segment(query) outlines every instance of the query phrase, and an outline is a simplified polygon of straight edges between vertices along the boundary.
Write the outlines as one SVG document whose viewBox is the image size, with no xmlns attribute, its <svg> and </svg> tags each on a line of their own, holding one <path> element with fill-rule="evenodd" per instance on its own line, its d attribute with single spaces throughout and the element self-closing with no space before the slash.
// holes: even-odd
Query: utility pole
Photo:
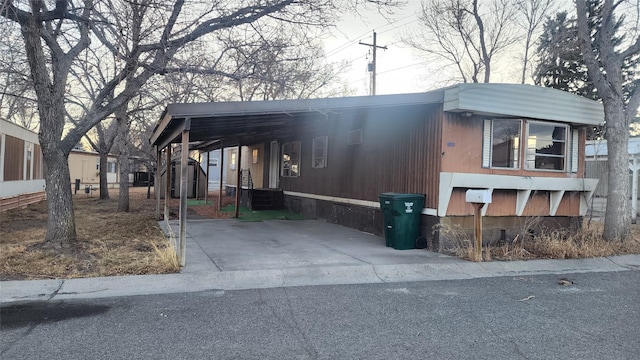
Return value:
<svg viewBox="0 0 640 360">
<path fill-rule="evenodd" d="M 373 44 L 369 44 L 361 42 L 358 43 L 361 45 L 369 46 L 373 48 L 373 57 L 372 62 L 369 67 L 369 71 L 372 73 L 371 88 L 371 95 L 375 95 L 376 93 L 376 52 L 377 48 L 380 48 L 385 50 L 388 48 L 385 46 L 378 46 L 377 44 L 376 37 L 376 33 L 374 30 L 373 35 Z"/>
</svg>

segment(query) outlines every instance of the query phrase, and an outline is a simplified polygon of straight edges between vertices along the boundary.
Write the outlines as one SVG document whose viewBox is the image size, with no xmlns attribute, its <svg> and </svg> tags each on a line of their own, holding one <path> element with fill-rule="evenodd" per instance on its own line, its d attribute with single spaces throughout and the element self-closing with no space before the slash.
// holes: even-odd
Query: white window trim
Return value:
<svg viewBox="0 0 640 360">
<path fill-rule="evenodd" d="M 569 167 L 570 165 L 571 159 L 569 151 L 569 147 L 571 140 L 572 129 L 568 124 L 552 122 L 547 121 L 527 120 L 526 123 L 526 134 L 523 136 L 526 142 L 523 146 L 525 156 L 523 160 L 523 169 L 529 171 L 544 172 L 567 173 L 571 172 Z M 563 127 L 566 129 L 565 134 L 564 147 L 565 145 L 564 154 L 564 168 L 559 170 L 553 169 L 539 169 L 535 168 L 535 157 L 539 155 L 534 154 L 534 166 L 529 168 L 528 161 L 528 152 L 529 130 L 531 124 L 540 124 L 558 127 Z M 560 158 L 560 156 L 549 156 L 554 157 Z"/>
<path fill-rule="evenodd" d="M 321 136 L 319 137 L 315 137 L 312 142 L 312 168 L 326 168 L 327 166 L 328 141 L 328 136 Z M 321 148 L 322 154 L 317 154 L 316 150 Z M 317 163 L 316 160 L 318 160 L 321 159 L 321 163 Z M 320 143 L 321 147 L 317 146 L 316 143 Z"/>
</svg>

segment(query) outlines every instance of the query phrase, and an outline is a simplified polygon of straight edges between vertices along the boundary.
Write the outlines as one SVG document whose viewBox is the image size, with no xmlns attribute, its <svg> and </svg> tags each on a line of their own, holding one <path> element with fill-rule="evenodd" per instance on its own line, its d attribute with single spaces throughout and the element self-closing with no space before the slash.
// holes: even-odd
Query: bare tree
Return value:
<svg viewBox="0 0 640 360">
<path fill-rule="evenodd" d="M 500 53 L 520 39 L 520 34 L 512 31 L 516 17 L 516 8 L 512 1 L 504 0 L 435 0 L 423 2 L 420 17 L 424 32 L 407 36 L 404 41 L 408 45 L 432 57 L 437 61 L 445 61 L 445 67 L 454 67 L 463 82 L 490 82 L 492 60 Z"/>
<path fill-rule="evenodd" d="M 553 0 L 518 0 L 515 5 L 517 10 L 526 21 L 522 23 L 525 33 L 524 53 L 522 59 L 523 65 L 521 75 L 521 83 L 524 84 L 527 78 L 527 75 L 532 56 L 531 50 L 535 45 L 535 35 L 549 13 L 552 9 Z"/>
<path fill-rule="evenodd" d="M 321 36 L 315 32 L 303 31 L 286 24 L 269 24 L 270 29 L 262 29 L 257 33 L 262 34 L 250 43 L 239 44 L 239 34 L 232 34 L 225 40 L 230 53 L 231 63 L 235 76 L 229 83 L 229 91 L 242 101 L 256 100 L 295 99 L 342 95 L 344 87 L 340 87 L 341 80 L 340 75 L 349 65 L 345 63 L 328 63 L 324 61 L 324 51 L 321 44 L 317 39 Z"/>
<path fill-rule="evenodd" d="M 8 28 L 8 20 L 0 18 L 0 60 L 0 118 L 17 124 L 29 130 L 36 130 L 38 126 L 35 95 L 33 93 L 33 87 L 28 75 L 28 65 L 24 57 L 24 52 L 19 45 L 19 37 Z"/>
<path fill-rule="evenodd" d="M 605 219 L 604 238 L 608 240 L 623 239 L 629 236 L 630 231 L 629 180 L 628 172 L 629 157 L 628 153 L 629 125 L 636 115 L 640 104 L 640 86 L 635 86 L 625 99 L 624 93 L 625 73 L 622 69 L 625 63 L 631 61 L 638 64 L 640 56 L 640 41 L 638 17 L 626 16 L 638 12 L 640 1 L 622 1 L 604 0 L 601 7 L 602 23 L 593 41 L 590 31 L 586 0 L 576 0 L 579 43 L 589 75 L 603 101 L 609 165 L 607 203 Z"/>
<path fill-rule="evenodd" d="M 301 24 L 319 25 L 328 23 L 333 17 L 337 4 L 332 1 L 291 0 L 205 3 L 182 0 L 171 1 L 151 0 L 84 0 L 80 2 L 32 0 L 28 2 L 7 0 L 0 5 L 0 16 L 9 20 L 19 28 L 37 101 L 40 125 L 39 140 L 42 147 L 48 205 L 48 221 L 44 247 L 69 246 L 75 242 L 76 236 L 69 171 L 67 160 L 70 151 L 88 131 L 131 99 L 147 81 L 157 74 L 163 74 L 176 56 L 187 44 L 223 29 L 246 26 L 264 19 L 275 19 Z M 65 132 L 65 98 L 71 67 L 92 44 L 106 47 L 120 60 L 120 68 L 87 107 L 89 111 L 77 117 L 72 125 Z M 130 26 L 122 22 L 121 12 L 128 9 L 131 4 L 139 6 L 140 42 L 134 45 Z"/>
</svg>

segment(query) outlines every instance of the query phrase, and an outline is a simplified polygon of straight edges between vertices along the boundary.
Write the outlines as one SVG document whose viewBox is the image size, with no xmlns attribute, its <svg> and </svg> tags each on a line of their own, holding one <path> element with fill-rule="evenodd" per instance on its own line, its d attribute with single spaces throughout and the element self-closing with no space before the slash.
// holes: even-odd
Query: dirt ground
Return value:
<svg viewBox="0 0 640 360">
<path fill-rule="evenodd" d="M 97 191 L 88 196 L 85 193 L 74 195 L 74 206 L 77 234 L 77 240 L 73 247 L 61 249 L 42 249 L 46 229 L 47 213 L 46 201 L 25 207 L 0 213 L 0 280 L 67 278 L 138 274 L 152 274 L 177 272 L 179 267 L 175 254 L 170 248 L 155 219 L 155 199 L 146 199 L 146 188 L 132 188 L 130 192 L 130 213 L 117 212 L 118 189 L 109 189 L 111 199 L 99 201 Z"/>
</svg>

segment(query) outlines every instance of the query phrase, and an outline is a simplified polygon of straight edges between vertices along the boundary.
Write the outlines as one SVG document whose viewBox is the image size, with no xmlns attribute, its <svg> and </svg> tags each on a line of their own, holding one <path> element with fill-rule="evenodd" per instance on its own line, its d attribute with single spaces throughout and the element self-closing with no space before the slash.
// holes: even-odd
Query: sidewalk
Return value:
<svg viewBox="0 0 640 360">
<path fill-rule="evenodd" d="M 188 221 L 187 266 L 178 274 L 126 276 L 93 278 L 20 281 L 0 281 L 0 303 L 112 297 L 206 291 L 216 291 L 302 286 L 360 284 L 469 279 L 490 277 L 640 270 L 640 255 L 628 255 L 611 257 L 570 260 L 541 260 L 475 263 L 423 250 L 394 250 L 384 246 L 384 239 L 350 229 L 317 221 L 267 221 L 260 223 L 240 223 L 234 220 L 204 221 Z"/>
</svg>

